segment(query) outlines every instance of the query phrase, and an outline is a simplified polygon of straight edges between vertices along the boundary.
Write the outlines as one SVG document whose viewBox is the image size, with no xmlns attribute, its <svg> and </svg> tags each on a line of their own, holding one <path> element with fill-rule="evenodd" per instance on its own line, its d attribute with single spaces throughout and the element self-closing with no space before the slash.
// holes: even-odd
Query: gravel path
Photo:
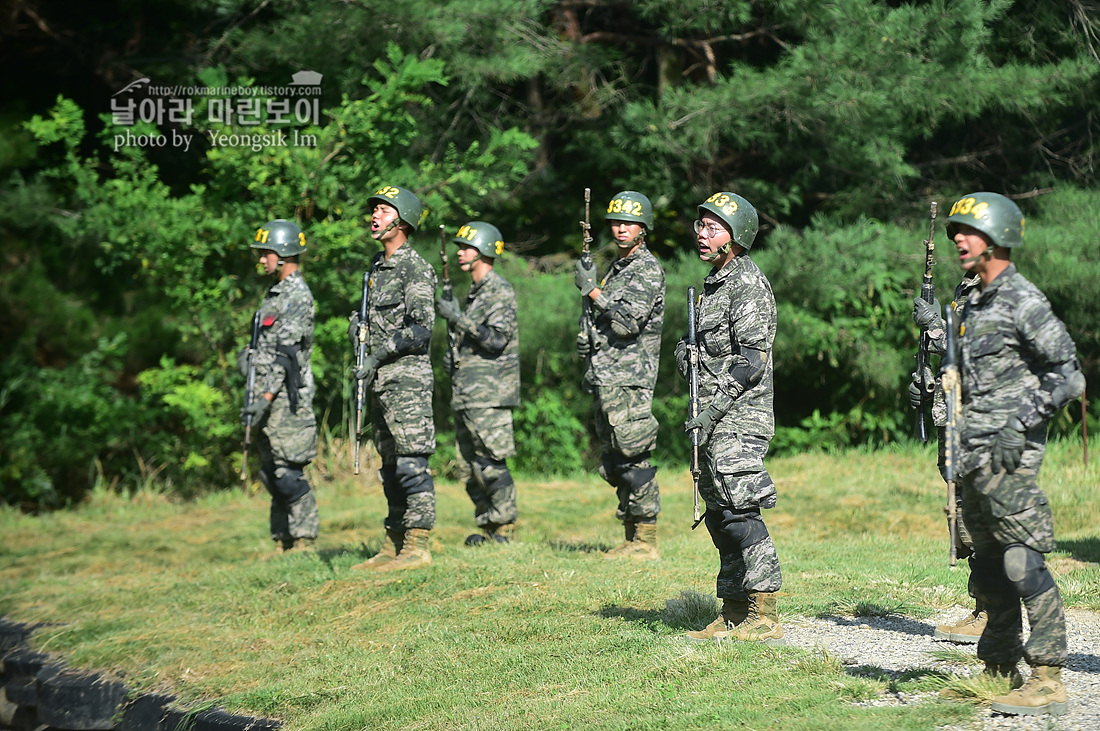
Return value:
<svg viewBox="0 0 1100 731">
<path fill-rule="evenodd" d="M 956 608 L 926 620 L 919 620 L 903 617 L 847 617 L 813 618 L 790 617 L 783 620 L 787 645 L 810 649 L 822 646 L 853 672 L 858 668 L 879 669 L 893 675 L 919 668 L 929 668 L 960 674 L 967 672 L 959 664 L 939 661 L 927 654 L 934 649 L 957 648 L 973 654 L 975 646 L 933 641 L 933 631 L 937 624 L 952 623 L 966 615 L 966 609 Z M 1070 698 L 1070 711 L 1064 716 L 1015 717 L 993 714 L 987 706 L 979 712 L 977 721 L 965 727 L 944 727 L 944 731 L 1100 731 L 1100 632 L 1100 612 L 1067 609 L 1068 663 L 1062 674 Z M 905 704 L 924 702 L 924 695 L 890 694 L 881 700 L 873 701 L 875 705 Z M 1026 664 L 1021 663 L 1021 669 L 1026 673 Z"/>
</svg>

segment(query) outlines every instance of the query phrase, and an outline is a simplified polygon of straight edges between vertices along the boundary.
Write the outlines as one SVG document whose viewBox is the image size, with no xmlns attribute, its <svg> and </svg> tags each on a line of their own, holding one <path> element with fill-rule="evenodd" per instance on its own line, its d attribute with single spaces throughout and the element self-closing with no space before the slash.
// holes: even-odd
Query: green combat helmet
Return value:
<svg viewBox="0 0 1100 731">
<path fill-rule="evenodd" d="M 281 258 L 300 255 L 306 251 L 306 240 L 303 232 L 295 223 L 282 219 L 276 219 L 265 224 L 258 229 L 250 248 L 269 250 L 274 252 Z"/>
<path fill-rule="evenodd" d="M 616 194 L 608 204 L 606 219 L 610 221 L 622 221 L 639 223 L 648 231 L 653 229 L 653 215 L 651 201 L 644 195 L 634 191 L 623 191 Z"/>
<path fill-rule="evenodd" d="M 709 197 L 704 203 L 698 206 L 698 214 L 701 219 L 705 211 L 713 214 L 729 226 L 731 233 L 731 240 L 747 250 L 751 248 L 758 230 L 758 215 L 752 204 L 742 197 L 732 192 L 718 192 Z"/>
<path fill-rule="evenodd" d="M 471 221 L 460 228 L 452 240 L 456 244 L 470 246 L 477 250 L 481 256 L 495 258 L 502 254 L 504 246 L 501 233 L 498 228 L 489 223 L 478 221 Z"/>
<path fill-rule="evenodd" d="M 385 203 L 397 209 L 399 219 L 409 225 L 412 233 L 418 229 L 423 213 L 423 208 L 418 198 L 409 190 L 395 186 L 383 186 L 367 199 L 367 207 L 370 211 L 379 203 Z"/>
<path fill-rule="evenodd" d="M 995 246 L 1010 248 L 1022 246 L 1024 234 L 1024 218 L 1018 206 L 1010 199 L 1000 194 L 987 192 L 975 192 L 962 197 L 953 203 L 948 216 L 946 228 L 949 237 L 954 238 L 960 224 L 971 226 L 987 236 Z"/>
</svg>

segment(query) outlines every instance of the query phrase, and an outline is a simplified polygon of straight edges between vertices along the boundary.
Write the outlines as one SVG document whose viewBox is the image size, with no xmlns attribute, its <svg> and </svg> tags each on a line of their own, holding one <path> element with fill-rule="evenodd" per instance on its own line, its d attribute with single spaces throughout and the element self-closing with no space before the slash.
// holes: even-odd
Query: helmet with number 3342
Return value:
<svg viewBox="0 0 1100 731">
<path fill-rule="evenodd" d="M 282 219 L 277 219 L 264 224 L 258 229 L 250 248 L 274 251 L 280 258 L 300 255 L 307 250 L 306 241 L 304 234 L 298 225 L 290 221 Z"/>
<path fill-rule="evenodd" d="M 712 195 L 702 204 L 698 206 L 698 213 L 700 220 L 704 213 L 710 213 L 726 223 L 730 228 L 732 241 L 736 243 L 746 250 L 750 249 L 758 231 L 758 215 L 752 204 L 742 197 L 732 192 L 719 192 Z"/>
<path fill-rule="evenodd" d="M 964 196 L 955 201 L 946 220 L 946 228 L 948 236 L 953 238 L 960 224 L 971 226 L 987 236 L 995 246 L 1010 248 L 1023 246 L 1024 228 L 1024 218 L 1018 206 L 1010 199 L 1000 194 L 988 192 L 976 192 Z"/>
<path fill-rule="evenodd" d="M 645 195 L 635 191 L 623 191 L 616 194 L 609 203 L 606 216 L 606 221 L 622 221 L 638 223 L 644 226 L 647 231 L 652 231 L 654 219 L 651 202 Z"/>
<path fill-rule="evenodd" d="M 460 228 L 452 240 L 455 244 L 470 246 L 477 250 L 482 256 L 493 258 L 500 256 L 503 252 L 504 246 L 501 233 L 498 228 L 491 224 L 480 221 L 470 221 Z"/>
</svg>

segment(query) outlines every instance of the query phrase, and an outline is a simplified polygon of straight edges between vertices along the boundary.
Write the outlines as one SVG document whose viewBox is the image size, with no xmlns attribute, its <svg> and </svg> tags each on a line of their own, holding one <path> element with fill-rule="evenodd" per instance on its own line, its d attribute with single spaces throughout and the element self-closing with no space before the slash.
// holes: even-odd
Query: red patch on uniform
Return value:
<svg viewBox="0 0 1100 731">
<path fill-rule="evenodd" d="M 264 317 L 262 323 L 263 327 L 269 327 L 274 324 L 277 318 L 275 314 L 271 314 Z"/>
</svg>

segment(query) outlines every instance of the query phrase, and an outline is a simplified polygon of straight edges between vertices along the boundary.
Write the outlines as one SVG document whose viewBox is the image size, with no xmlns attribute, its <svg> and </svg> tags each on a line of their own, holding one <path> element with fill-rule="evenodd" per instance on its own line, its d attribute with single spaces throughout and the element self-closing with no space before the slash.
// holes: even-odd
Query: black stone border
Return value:
<svg viewBox="0 0 1100 731">
<path fill-rule="evenodd" d="M 152 693 L 133 694 L 121 681 L 108 675 L 71 668 L 55 656 L 33 651 L 27 644 L 28 636 L 41 625 L 25 625 L 0 616 L 0 729 L 15 731 L 188 731 L 275 731 L 283 725 L 278 720 L 232 714 L 216 707 L 200 711 L 187 711 L 171 708 L 175 696 Z"/>
</svg>

